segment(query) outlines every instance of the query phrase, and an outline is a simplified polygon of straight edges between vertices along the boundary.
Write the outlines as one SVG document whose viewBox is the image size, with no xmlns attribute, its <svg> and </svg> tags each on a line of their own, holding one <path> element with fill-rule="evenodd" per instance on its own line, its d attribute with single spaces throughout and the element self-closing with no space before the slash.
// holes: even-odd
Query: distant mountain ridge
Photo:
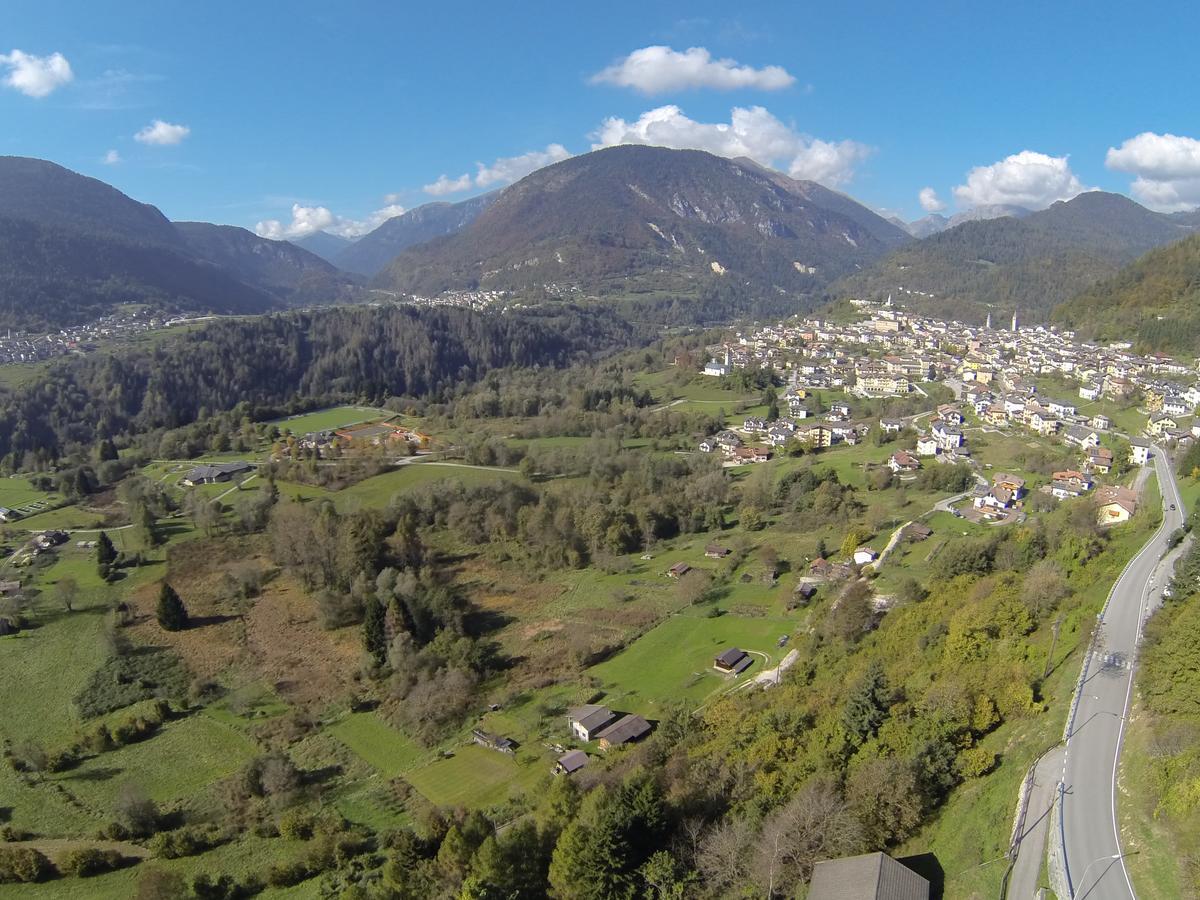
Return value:
<svg viewBox="0 0 1200 900">
<path fill-rule="evenodd" d="M 201 258 L 217 265 L 243 282 L 268 292 L 291 306 L 347 301 L 354 298 L 357 292 L 355 279 L 320 257 L 290 242 L 264 239 L 241 227 L 194 222 L 178 222 L 173 225 L 183 237 L 187 246 Z"/>
<path fill-rule="evenodd" d="M 170 312 L 257 313 L 296 303 L 334 302 L 354 293 L 353 279 L 300 248 L 268 242 L 243 229 L 199 223 L 173 224 L 155 207 L 134 200 L 108 185 L 47 161 L 21 157 L 0 157 L 0 326 L 29 330 L 46 330 L 93 319 L 124 303 L 146 303 Z"/>
<path fill-rule="evenodd" d="M 290 240 L 291 243 L 327 261 L 336 265 L 334 261 L 337 255 L 353 244 L 354 240 L 322 231 L 318 231 L 301 238 Z"/>
<path fill-rule="evenodd" d="M 691 296 L 709 290 L 771 295 L 814 292 L 834 278 L 871 263 L 910 239 L 902 230 L 852 199 L 810 182 L 799 182 L 746 161 L 731 160 L 699 151 L 625 145 L 580 155 L 540 170 L 509 186 L 461 232 L 402 251 L 373 282 L 377 288 L 428 295 L 452 289 L 554 290 L 600 296 L 669 293 Z"/>
<path fill-rule="evenodd" d="M 1200 349 L 1200 234 L 1194 234 L 1175 243 L 1150 251 L 1111 277 L 1100 282 L 1056 308 L 1052 317 L 1055 322 L 1078 330 L 1086 336 L 1102 340 L 1136 340 L 1141 349 L 1196 354 Z"/>
<path fill-rule="evenodd" d="M 379 273 L 399 254 L 409 248 L 437 238 L 457 233 L 472 222 L 498 196 L 498 192 L 493 192 L 455 203 L 437 202 L 422 205 L 385 221 L 374 230 L 342 249 L 330 259 L 342 269 L 370 277 Z"/>
<path fill-rule="evenodd" d="M 981 322 L 992 309 L 1007 315 L 1018 309 L 1025 318 L 1045 319 L 1055 306 L 1116 272 L 1119 267 L 1147 251 L 1185 236 L 1193 229 L 1186 221 L 1151 211 L 1121 195 L 1093 191 L 1021 217 L 1011 214 L 963 223 L 901 247 L 870 268 L 840 281 L 830 288 L 830 296 L 880 298 L 892 293 L 921 312 Z"/>
</svg>

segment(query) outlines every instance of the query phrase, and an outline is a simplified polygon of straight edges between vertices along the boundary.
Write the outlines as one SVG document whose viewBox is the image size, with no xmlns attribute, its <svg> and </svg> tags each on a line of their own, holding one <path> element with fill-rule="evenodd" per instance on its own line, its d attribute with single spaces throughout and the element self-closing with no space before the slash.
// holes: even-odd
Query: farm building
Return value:
<svg viewBox="0 0 1200 900">
<path fill-rule="evenodd" d="M 472 732 L 472 739 L 474 743 L 486 748 L 509 754 L 514 753 L 516 745 L 511 739 L 490 733 L 480 729 L 474 729 Z"/>
<path fill-rule="evenodd" d="M 651 726 L 643 717 L 631 714 L 623 717 L 599 733 L 597 736 L 601 749 L 605 750 L 639 740 L 651 731 Z"/>
<path fill-rule="evenodd" d="M 588 762 L 588 758 L 586 753 L 580 750 L 572 750 L 560 757 L 556 762 L 553 771 L 554 774 L 571 774 L 581 769 L 586 766 Z"/>
<path fill-rule="evenodd" d="M 709 544 L 705 550 L 705 557 L 713 559 L 722 559 L 728 556 L 731 552 L 729 548 L 714 544 Z"/>
<path fill-rule="evenodd" d="M 235 476 L 255 468 L 251 463 L 240 461 L 227 463 L 222 463 L 198 466 L 190 470 L 183 478 L 183 483 L 188 486 L 229 481 Z"/>
<path fill-rule="evenodd" d="M 593 740 L 603 730 L 614 721 L 616 717 L 614 713 L 606 707 L 592 704 L 568 710 L 568 721 L 572 732 L 580 740 L 586 742 Z"/>
<path fill-rule="evenodd" d="M 730 648 L 715 657 L 713 667 L 721 673 L 738 675 L 751 665 L 753 659 L 744 651 L 738 648 Z"/>
<path fill-rule="evenodd" d="M 679 562 L 670 567 L 667 574 L 673 578 L 679 578 L 691 571 L 692 567 L 688 564 L 684 562 Z"/>
</svg>

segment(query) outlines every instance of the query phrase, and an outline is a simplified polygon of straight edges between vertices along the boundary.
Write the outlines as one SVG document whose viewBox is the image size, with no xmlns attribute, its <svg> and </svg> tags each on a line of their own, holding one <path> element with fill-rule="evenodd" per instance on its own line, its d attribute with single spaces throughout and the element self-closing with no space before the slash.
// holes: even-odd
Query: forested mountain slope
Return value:
<svg viewBox="0 0 1200 900">
<path fill-rule="evenodd" d="M 1200 235 L 1195 235 L 1148 253 L 1116 274 L 1063 304 L 1054 311 L 1054 320 L 1101 340 L 1135 340 L 1147 350 L 1195 353 L 1200 349 Z"/>
<path fill-rule="evenodd" d="M 288 305 L 335 302 L 346 298 L 353 280 L 310 254 L 291 245 L 266 242 L 241 229 L 187 222 L 178 228 L 152 206 L 135 201 L 109 185 L 43 160 L 0 156 L 0 327 L 39 331 L 90 321 L 125 303 L 145 303 L 171 313 L 260 313 Z"/>
<path fill-rule="evenodd" d="M 1023 218 L 1009 216 L 965 223 L 898 249 L 868 271 L 842 280 L 830 289 L 835 297 L 857 296 L 878 299 L 895 292 L 920 311 L 971 321 L 981 321 L 992 307 L 1007 315 L 1016 309 L 1023 317 L 1044 320 L 1056 305 L 1110 275 L 1142 253 L 1187 235 L 1192 228 L 1184 221 L 1145 209 L 1124 196 L 1090 191 Z"/>
<path fill-rule="evenodd" d="M 662 291 L 692 296 L 723 283 L 746 295 L 809 292 L 876 259 L 907 238 L 903 231 L 845 197 L 741 163 L 702 152 L 624 145 L 582 155 L 537 171 L 506 189 L 475 221 L 458 233 L 404 251 L 374 280 L 378 288 L 426 294 L 456 289 L 505 289 L 524 292 L 545 290 L 616 296 Z"/>
<path fill-rule="evenodd" d="M 153 350 L 129 349 L 119 353 L 97 353 L 58 362 L 42 377 L 0 397 L 0 455 L 17 464 L 29 453 L 50 460 L 72 445 L 89 447 L 99 438 L 185 425 L 207 412 L 237 407 L 278 409 L 321 401 L 381 399 L 391 396 L 444 397 L 494 368 L 558 366 L 588 354 L 608 352 L 636 341 L 634 328 L 604 311 L 558 306 L 497 317 L 451 308 L 349 307 L 218 322 L 157 345 Z"/>
<path fill-rule="evenodd" d="M 244 283 L 264 290 L 291 306 L 298 306 L 354 299 L 358 293 L 354 278 L 317 255 L 290 242 L 264 239 L 243 228 L 198 222 L 179 222 L 174 225 L 190 250 L 205 260 L 218 266 Z"/>
</svg>

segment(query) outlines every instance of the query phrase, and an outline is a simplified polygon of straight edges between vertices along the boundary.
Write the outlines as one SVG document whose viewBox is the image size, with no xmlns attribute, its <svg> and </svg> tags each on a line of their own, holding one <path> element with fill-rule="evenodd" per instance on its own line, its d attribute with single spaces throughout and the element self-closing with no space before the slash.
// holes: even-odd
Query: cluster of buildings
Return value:
<svg viewBox="0 0 1200 900">
<path fill-rule="evenodd" d="M 736 333 L 731 340 L 709 348 L 712 358 L 702 371 L 711 376 L 727 375 L 736 369 L 770 367 L 787 375 L 794 386 L 812 388 L 838 388 L 865 396 L 905 396 L 924 382 L 942 381 L 989 394 L 993 401 L 1004 403 L 1008 416 L 1018 412 L 1034 428 L 1051 434 L 1077 424 L 1104 430 L 1112 425 L 1077 413 L 1076 403 L 1102 398 L 1121 401 L 1137 395 L 1150 416 L 1149 431 L 1157 437 L 1178 439 L 1188 434 L 1173 420 L 1191 415 L 1200 403 L 1200 373 L 1195 366 L 1162 354 L 1136 355 L 1128 343 L 1100 344 L 1076 340 L 1073 332 L 1042 326 L 1021 326 L 1014 315 L 1008 328 L 974 325 L 919 316 L 892 306 L 890 299 L 883 304 L 856 302 L 866 318 L 847 324 L 808 319 L 775 323 Z M 1033 379 L 1051 374 L 1077 382 L 1077 398 L 1048 399 L 1038 398 Z"/>
<path fill-rule="evenodd" d="M 107 315 L 91 323 L 65 328 L 55 332 L 39 334 L 8 331 L 0 337 L 0 364 L 37 362 L 74 353 L 83 353 L 95 350 L 100 342 L 167 328 L 191 321 L 187 317 L 179 316 L 170 317 L 145 310 L 135 310 Z"/>
<path fill-rule="evenodd" d="M 368 422 L 342 428 L 309 432 L 280 444 L 275 451 L 276 456 L 295 456 L 303 452 L 310 453 L 319 458 L 331 457 L 346 449 L 387 448 L 400 448 L 406 445 L 419 449 L 427 447 L 431 438 L 426 434 L 391 422 Z"/>
<path fill-rule="evenodd" d="M 721 431 L 702 440 L 697 448 L 703 453 L 722 453 L 729 464 L 734 465 L 765 461 L 771 458 L 771 448 L 781 448 L 795 441 L 819 449 L 839 444 L 856 445 L 869 433 L 869 424 L 851 422 L 852 409 L 848 403 L 833 403 L 826 412 L 818 415 L 811 409 L 807 389 L 792 386 L 783 395 L 780 402 L 786 405 L 788 414 L 772 420 L 759 416 L 747 416 L 739 426 Z M 765 444 L 767 448 L 746 446 L 747 442 Z"/>
</svg>

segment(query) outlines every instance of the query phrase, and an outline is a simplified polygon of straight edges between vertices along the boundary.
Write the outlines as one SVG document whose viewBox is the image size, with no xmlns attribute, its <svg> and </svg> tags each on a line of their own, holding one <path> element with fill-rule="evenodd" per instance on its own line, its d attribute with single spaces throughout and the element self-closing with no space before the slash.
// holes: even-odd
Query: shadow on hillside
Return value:
<svg viewBox="0 0 1200 900">
<path fill-rule="evenodd" d="M 926 853 L 900 858 L 897 860 L 910 869 L 928 880 L 930 884 L 930 900 L 942 900 L 944 893 L 945 873 L 936 856 L 932 853 Z"/>
</svg>

